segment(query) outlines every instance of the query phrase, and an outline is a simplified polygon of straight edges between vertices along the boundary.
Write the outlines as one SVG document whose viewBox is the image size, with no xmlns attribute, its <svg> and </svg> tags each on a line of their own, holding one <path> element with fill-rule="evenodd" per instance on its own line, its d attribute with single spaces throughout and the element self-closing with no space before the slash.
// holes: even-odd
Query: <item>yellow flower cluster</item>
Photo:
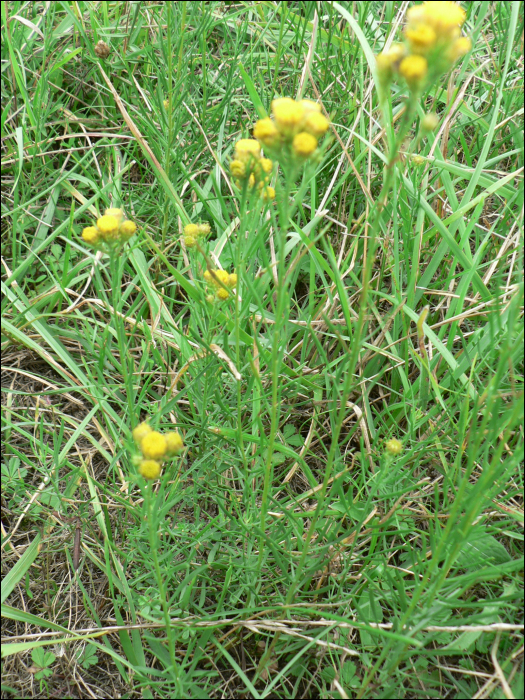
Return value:
<svg viewBox="0 0 525 700">
<path fill-rule="evenodd" d="M 256 187 L 262 193 L 264 200 L 272 200 L 275 196 L 275 190 L 268 185 L 273 168 L 273 163 L 270 159 L 262 157 L 260 144 L 255 139 L 242 139 L 235 144 L 235 156 L 230 165 L 230 172 L 240 185 L 242 181 L 248 180 L 248 186 L 252 188 Z"/>
<path fill-rule="evenodd" d="M 316 151 L 319 139 L 325 134 L 329 127 L 329 121 L 322 113 L 320 104 L 307 99 L 296 101 L 288 97 L 275 99 L 272 103 L 272 112 L 273 118 L 267 118 L 257 121 L 252 134 L 270 153 L 274 153 L 276 158 L 293 156 L 296 160 L 305 160 Z"/>
<path fill-rule="evenodd" d="M 215 295 L 210 295 L 207 297 L 207 301 L 214 302 L 215 300 L 224 301 L 230 297 L 230 290 L 237 286 L 238 278 L 237 274 L 228 272 L 222 269 L 212 270 L 209 269 L 204 272 L 203 277 L 207 284 L 215 291 Z"/>
<path fill-rule="evenodd" d="M 112 248 L 127 241 L 135 234 L 137 227 L 133 221 L 127 220 L 123 220 L 123 211 L 120 209 L 106 209 L 104 215 L 97 220 L 96 226 L 90 226 L 83 229 L 82 237 L 85 242 L 95 247 L 101 247 L 105 245 Z"/>
<path fill-rule="evenodd" d="M 184 446 L 182 438 L 178 432 L 174 431 L 163 434 L 153 430 L 147 422 L 142 422 L 132 431 L 132 435 L 142 454 L 142 459 L 139 460 L 139 472 L 147 479 L 155 479 L 159 476 L 161 468 L 161 462 L 177 455 L 183 450 Z"/>
<path fill-rule="evenodd" d="M 184 231 L 184 243 L 187 248 L 192 248 L 196 246 L 198 239 L 206 237 L 210 233 L 211 229 L 209 223 L 205 222 L 198 224 L 189 224 L 185 226 Z"/>
<path fill-rule="evenodd" d="M 471 48 L 470 38 L 461 36 L 461 27 L 467 18 L 464 9 L 453 1 L 428 1 L 410 8 L 407 13 L 407 25 L 404 30 L 405 44 L 394 44 L 387 52 L 383 52 L 376 57 L 378 72 L 382 85 L 388 85 L 396 73 L 401 75 L 412 91 L 419 92 L 425 85 L 450 68 L 456 60 L 467 53 Z"/>
</svg>

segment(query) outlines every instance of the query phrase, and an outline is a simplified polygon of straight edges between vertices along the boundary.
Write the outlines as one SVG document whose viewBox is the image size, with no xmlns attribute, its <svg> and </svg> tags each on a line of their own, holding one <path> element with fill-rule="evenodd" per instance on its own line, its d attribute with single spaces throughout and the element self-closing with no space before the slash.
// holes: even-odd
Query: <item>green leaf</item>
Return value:
<svg viewBox="0 0 525 700">
<path fill-rule="evenodd" d="M 509 562 L 511 558 L 504 546 L 494 537 L 486 533 L 484 527 L 480 527 L 474 529 L 468 536 L 463 545 L 456 562 L 463 568 L 482 568 L 488 565 L 495 565 Z"/>
<path fill-rule="evenodd" d="M 244 81 L 247 90 L 255 108 L 256 108 L 258 114 L 261 119 L 266 118 L 268 115 L 259 96 L 258 90 L 256 88 L 251 78 L 248 74 L 240 62 L 239 65 L 239 71 Z"/>
</svg>

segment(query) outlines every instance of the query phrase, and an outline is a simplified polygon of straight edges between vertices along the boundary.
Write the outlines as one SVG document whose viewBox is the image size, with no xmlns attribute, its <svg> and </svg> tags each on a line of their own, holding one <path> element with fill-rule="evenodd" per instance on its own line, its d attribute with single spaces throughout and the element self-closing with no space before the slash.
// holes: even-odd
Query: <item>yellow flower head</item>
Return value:
<svg viewBox="0 0 525 700">
<path fill-rule="evenodd" d="M 272 102 L 272 110 L 277 127 L 281 133 L 288 137 L 298 132 L 305 115 L 305 107 L 291 98 L 286 97 L 277 99 Z"/>
<path fill-rule="evenodd" d="M 389 50 L 381 52 L 376 58 L 378 65 L 380 60 L 383 64 L 384 62 L 384 67 L 392 67 L 399 62 L 405 57 L 406 53 L 406 49 L 404 45 L 400 43 L 393 43 Z"/>
<path fill-rule="evenodd" d="M 132 436 L 134 440 L 139 445 L 143 439 L 147 435 L 152 432 L 152 428 L 150 426 L 147 422 L 142 422 L 137 426 L 136 426 L 132 432 Z"/>
<path fill-rule="evenodd" d="M 168 109 L 169 105 L 169 101 L 170 100 L 167 99 L 163 100 L 163 105 L 166 110 Z"/>
<path fill-rule="evenodd" d="M 383 84 L 388 84 L 392 78 L 394 70 L 397 69 L 399 62 L 406 56 L 406 47 L 400 43 L 394 43 L 389 50 L 382 52 L 376 57 L 376 61 L 379 77 Z"/>
<path fill-rule="evenodd" d="M 167 445 L 165 437 L 157 431 L 151 431 L 140 441 L 140 450 L 145 458 L 155 460 L 162 459 L 166 453 L 167 449 Z"/>
<path fill-rule="evenodd" d="M 460 37 L 454 41 L 447 55 L 450 61 L 453 63 L 459 58 L 465 55 L 470 51 L 472 47 L 472 43 L 469 37 Z"/>
<path fill-rule="evenodd" d="M 236 159 L 231 161 L 230 166 L 230 171 L 233 177 L 240 179 L 244 178 L 246 174 L 246 168 L 245 164 L 240 160 Z"/>
<path fill-rule="evenodd" d="M 317 139 L 312 135 L 305 132 L 301 132 L 294 137 L 293 142 L 293 149 L 296 155 L 302 158 L 306 158 L 312 154 L 317 148 Z"/>
<path fill-rule="evenodd" d="M 119 228 L 120 222 L 117 217 L 110 215 L 105 215 L 97 220 L 97 227 L 102 238 L 105 239 L 111 239 L 117 237 Z"/>
<path fill-rule="evenodd" d="M 213 283 L 215 286 L 219 286 L 219 282 L 226 286 L 228 281 L 229 275 L 227 271 L 222 269 L 217 269 L 219 270 L 215 270 L 215 279 L 213 279 Z"/>
<path fill-rule="evenodd" d="M 254 139 L 242 139 L 235 144 L 235 159 L 247 164 L 251 159 L 259 159 L 261 154 L 261 148 L 259 142 Z"/>
<path fill-rule="evenodd" d="M 223 301 L 229 298 L 229 292 L 225 289 L 221 288 L 217 290 L 216 295 L 219 300 Z"/>
<path fill-rule="evenodd" d="M 256 122 L 253 132 L 254 137 L 264 145 L 271 148 L 277 144 L 280 138 L 279 132 L 274 122 L 269 117 Z"/>
<path fill-rule="evenodd" d="M 204 274 L 203 272 L 203 277 L 204 279 L 208 284 L 211 283 L 212 279 L 213 279 L 210 271 L 209 270 L 205 270 Z"/>
<path fill-rule="evenodd" d="M 399 455 L 403 449 L 403 445 L 398 439 L 392 438 L 386 442 L 385 447 L 388 454 L 395 456 Z"/>
<path fill-rule="evenodd" d="M 105 210 L 104 215 L 107 216 L 112 216 L 114 217 L 118 220 L 119 224 L 119 226 L 123 219 L 123 213 L 122 209 L 116 208 L 109 208 Z"/>
<path fill-rule="evenodd" d="M 411 90 L 417 88 L 423 83 L 428 71 L 428 65 L 427 61 L 424 57 L 417 55 L 410 55 L 402 60 L 399 69 L 400 74 L 404 77 Z"/>
<path fill-rule="evenodd" d="M 190 248 L 190 249 L 196 246 L 196 239 L 192 236 L 185 236 L 184 239 L 184 243 L 186 247 L 186 248 Z"/>
<path fill-rule="evenodd" d="M 316 138 L 320 138 L 325 134 L 329 127 L 329 122 L 324 115 L 312 111 L 305 119 L 303 126 L 304 131 L 312 135 Z"/>
<path fill-rule="evenodd" d="M 238 281 L 238 277 L 237 274 L 233 273 L 229 274 L 226 286 L 230 288 L 232 288 L 236 287 Z"/>
<path fill-rule="evenodd" d="M 253 173 L 249 175 L 248 184 L 251 189 L 252 188 L 255 186 L 255 177 Z"/>
<path fill-rule="evenodd" d="M 207 235 L 211 232 L 211 228 L 209 223 L 208 222 L 198 223 L 198 235 L 201 236 L 205 236 Z"/>
<path fill-rule="evenodd" d="M 406 16 L 408 23 L 415 26 L 425 22 L 425 6 L 423 3 L 418 5 L 414 5 L 408 9 Z"/>
<path fill-rule="evenodd" d="M 397 42 L 392 44 L 387 54 L 390 59 L 392 63 L 397 63 L 401 61 L 406 55 L 406 47 L 401 43 Z"/>
<path fill-rule="evenodd" d="M 425 55 L 435 46 L 437 38 L 436 32 L 430 26 L 422 24 L 415 28 L 408 27 L 405 31 L 405 35 L 409 43 L 412 53 L 419 54 Z"/>
<path fill-rule="evenodd" d="M 178 432 L 173 431 L 171 432 L 167 432 L 165 436 L 167 447 L 167 455 L 171 456 L 179 454 L 184 448 L 184 444 L 182 438 Z"/>
<path fill-rule="evenodd" d="M 261 158 L 259 162 L 259 164 L 265 174 L 269 174 L 271 173 L 273 168 L 273 161 L 267 158 Z"/>
<path fill-rule="evenodd" d="M 96 227 L 91 226 L 83 229 L 82 236 L 83 240 L 90 245 L 94 245 L 98 242 L 99 238 L 99 233 Z"/>
<path fill-rule="evenodd" d="M 189 236 L 196 237 L 199 235 L 199 229 L 198 225 L 190 223 L 184 227 L 184 232 L 185 236 Z"/>
<path fill-rule="evenodd" d="M 433 28 L 438 37 L 454 36 L 458 28 L 462 26 L 466 18 L 466 12 L 461 6 L 452 1 L 428 1 L 423 4 L 422 9 L 422 20 L 416 20 L 417 22 L 421 21 Z M 409 9 L 407 16 L 410 22 L 414 22 L 413 17 L 418 13 L 411 13 Z"/>
<path fill-rule="evenodd" d="M 156 461 L 151 459 L 140 461 L 139 472 L 145 479 L 152 480 L 158 478 L 161 470 L 160 464 Z"/>
<path fill-rule="evenodd" d="M 270 186 L 264 188 L 262 195 L 264 201 L 270 201 L 274 199 L 276 194 L 274 188 Z"/>
<path fill-rule="evenodd" d="M 137 227 L 134 222 L 130 220 L 127 220 L 121 223 L 120 232 L 121 236 L 124 240 L 128 240 L 130 238 L 136 233 Z"/>
</svg>

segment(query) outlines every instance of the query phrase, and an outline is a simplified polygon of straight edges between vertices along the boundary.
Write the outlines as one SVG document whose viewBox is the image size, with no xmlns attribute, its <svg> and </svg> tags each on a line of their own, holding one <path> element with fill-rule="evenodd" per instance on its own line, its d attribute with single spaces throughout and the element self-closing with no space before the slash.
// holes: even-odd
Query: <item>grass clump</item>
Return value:
<svg viewBox="0 0 525 700">
<path fill-rule="evenodd" d="M 3 3 L 3 307 L 3 565 L 4 687 L 22 697 L 83 694 L 171 697 L 522 697 L 523 359 L 522 208 L 523 204 L 522 9 L 518 3 L 263 3 L 79 4 Z"/>
</svg>

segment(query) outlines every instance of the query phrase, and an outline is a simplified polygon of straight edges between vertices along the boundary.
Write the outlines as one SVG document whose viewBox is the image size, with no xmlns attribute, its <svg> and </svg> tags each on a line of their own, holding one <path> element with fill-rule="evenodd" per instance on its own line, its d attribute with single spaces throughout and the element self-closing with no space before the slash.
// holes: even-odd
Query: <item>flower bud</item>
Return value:
<svg viewBox="0 0 525 700">
<path fill-rule="evenodd" d="M 421 124 L 421 128 L 423 132 L 429 132 L 435 130 L 439 123 L 439 117 L 434 113 L 427 113 L 423 118 Z"/>
<path fill-rule="evenodd" d="M 402 452 L 403 448 L 402 442 L 397 439 L 393 438 L 385 442 L 385 448 L 387 453 L 393 456 L 398 456 Z"/>
</svg>

